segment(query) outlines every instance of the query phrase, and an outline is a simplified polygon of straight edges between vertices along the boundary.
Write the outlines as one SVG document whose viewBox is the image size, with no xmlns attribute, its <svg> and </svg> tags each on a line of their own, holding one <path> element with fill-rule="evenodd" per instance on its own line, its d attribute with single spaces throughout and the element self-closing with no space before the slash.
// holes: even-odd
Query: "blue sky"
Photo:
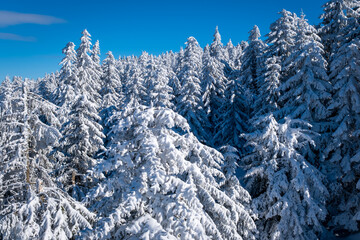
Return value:
<svg viewBox="0 0 360 240">
<path fill-rule="evenodd" d="M 322 11 L 322 5 L 327 1 L 323 0 L 304 0 L 300 1 L 278 0 L 273 1 L 265 0 L 250 1 L 236 0 L 209 0 L 205 1 L 187 0 L 178 1 L 174 0 L 161 1 L 125 0 L 89 0 L 85 1 L 71 0 L 45 0 L 13 0 L 9 1 L 2 1 L 0 8 L 0 80 L 4 79 L 6 75 L 12 76 L 16 75 L 33 78 L 39 77 L 59 69 L 58 64 L 63 57 L 61 51 L 67 42 L 71 41 L 78 45 L 81 32 L 86 27 L 92 36 L 93 42 L 99 39 L 102 56 L 109 50 L 113 51 L 115 56 L 138 55 L 144 50 L 152 54 L 159 54 L 168 50 L 178 51 L 184 44 L 188 36 L 194 36 L 199 42 L 202 47 L 212 41 L 214 29 L 218 25 L 224 44 L 231 38 L 234 44 L 247 39 L 249 31 L 256 23 L 264 36 L 268 31 L 270 24 L 278 18 L 278 12 L 284 9 L 298 13 L 304 11 L 311 23 L 316 24 L 320 22 L 318 18 Z"/>
</svg>

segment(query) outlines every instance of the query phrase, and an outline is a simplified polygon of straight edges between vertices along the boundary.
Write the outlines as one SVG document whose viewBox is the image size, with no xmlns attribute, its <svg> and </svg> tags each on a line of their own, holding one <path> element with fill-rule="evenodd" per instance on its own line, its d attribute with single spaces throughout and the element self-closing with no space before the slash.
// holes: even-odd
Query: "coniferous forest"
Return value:
<svg viewBox="0 0 360 240">
<path fill-rule="evenodd" d="M 212 43 L 202 48 L 194 37 L 189 37 L 183 49 L 154 56 L 143 51 L 142 55 L 116 58 L 108 51 L 101 60 L 99 41 L 93 42 L 88 31 L 84 29 L 79 43 L 70 42 L 62 49 L 63 56 L 59 71 L 35 80 L 20 77 L 6 78 L 0 85 L 0 239 L 274 239 L 330 239 L 360 232 L 360 0 L 331 0 L 324 5 L 318 26 L 309 25 L 305 15 L 282 10 L 266 35 L 262 37 L 257 25 L 251 29 L 247 40 L 235 45 L 230 41 L 224 45 L 217 27 Z"/>
</svg>

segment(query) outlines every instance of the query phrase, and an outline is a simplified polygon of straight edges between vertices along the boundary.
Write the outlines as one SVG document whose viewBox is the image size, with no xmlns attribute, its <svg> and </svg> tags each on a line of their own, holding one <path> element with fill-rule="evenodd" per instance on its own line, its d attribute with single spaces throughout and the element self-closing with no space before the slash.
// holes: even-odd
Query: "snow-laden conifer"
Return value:
<svg viewBox="0 0 360 240">
<path fill-rule="evenodd" d="M 297 18 L 296 14 L 289 12 L 284 9 L 278 13 L 282 16 L 270 25 L 270 32 L 266 36 L 267 38 L 265 42 L 269 45 L 267 51 L 269 55 L 274 56 L 280 57 L 280 62 L 283 62 L 285 58 L 286 58 L 292 53 L 295 42 L 296 31 L 297 27 Z"/>
<path fill-rule="evenodd" d="M 245 98 L 245 91 L 239 80 L 236 77 L 232 76 L 227 83 L 225 90 L 225 96 L 226 102 L 224 102 L 219 110 L 220 113 L 218 121 L 215 126 L 215 131 L 212 142 L 216 146 L 230 145 L 240 149 L 244 145 L 244 140 L 241 136 L 241 134 L 248 132 L 250 127 L 248 122 L 249 118 L 249 107 Z"/>
<path fill-rule="evenodd" d="M 224 60 L 226 58 L 226 54 L 224 50 L 223 45 L 221 41 L 221 36 L 218 29 L 218 26 L 216 26 L 215 32 L 213 36 L 214 36 L 213 42 L 211 44 L 209 49 L 210 51 L 210 55 L 220 61 L 220 60 Z"/>
<path fill-rule="evenodd" d="M 257 129 L 255 132 L 245 135 L 246 140 L 253 149 L 251 153 L 241 160 L 247 170 L 245 177 L 247 188 L 252 196 L 254 205 L 258 212 L 257 226 L 260 231 L 260 239 L 317 239 L 320 235 L 323 229 L 322 223 L 325 219 L 327 212 L 325 206 L 325 202 L 329 194 L 323 183 L 324 178 L 321 173 L 304 158 L 300 153 L 302 146 L 308 143 L 313 143 L 309 131 L 302 129 L 309 126 L 300 120 L 285 119 L 283 124 L 278 123 L 272 115 L 268 115 L 258 119 L 254 124 Z"/>
<path fill-rule="evenodd" d="M 162 235 L 167 239 L 196 239 L 200 238 L 229 239 L 254 239 L 255 226 L 247 207 L 250 202 L 250 198 L 247 192 L 241 187 L 236 179 L 230 180 L 222 173 L 223 157 L 219 152 L 200 143 L 189 130 L 189 126 L 184 118 L 170 109 L 138 107 L 119 112 L 111 132 L 112 140 L 109 144 L 106 156 L 94 169 L 94 174 L 102 179 L 99 185 L 89 196 L 91 208 L 97 210 L 102 218 L 98 225 L 97 231 L 89 235 L 101 239 L 119 238 L 128 239 L 144 236 L 152 236 L 157 239 Z"/>
<path fill-rule="evenodd" d="M 93 60 L 100 61 L 95 55 L 99 54 L 96 48 L 94 54 L 91 48 L 91 36 L 86 29 L 82 33 L 81 42 L 76 52 L 77 56 L 76 63 L 78 72 L 78 76 L 77 89 L 82 94 L 86 95 L 90 101 L 96 103 L 100 100 L 100 96 L 97 91 L 101 88 L 100 85 L 101 70 L 98 63 Z M 89 55 L 93 53 L 93 58 Z"/>
<path fill-rule="evenodd" d="M 135 63 L 135 64 L 129 66 L 129 69 L 124 88 L 125 96 L 125 101 L 126 105 L 133 105 L 131 106 L 144 105 L 148 103 L 148 101 L 147 90 L 145 86 L 145 80 L 143 79 L 142 70 L 139 66 L 139 65 Z"/>
<path fill-rule="evenodd" d="M 282 116 L 289 116 L 294 119 L 299 118 L 315 124 L 316 129 L 323 127 L 316 123 L 324 120 L 329 116 L 329 112 L 326 107 L 326 103 L 331 98 L 330 89 L 330 85 L 326 71 L 327 67 L 327 62 L 324 57 L 324 52 L 321 40 L 317 34 L 317 30 L 313 26 L 309 25 L 303 14 L 302 19 L 298 19 L 298 25 L 296 40 L 294 49 L 291 55 L 285 60 L 283 69 L 287 72 L 287 79 L 280 85 L 279 90 L 281 93 L 279 100 L 281 107 Z"/>
<path fill-rule="evenodd" d="M 61 134 L 57 129 L 59 122 L 55 116 L 57 107 L 39 96 L 29 91 L 28 80 L 13 82 L 12 91 L 8 97 L 1 98 L 2 106 L 7 104 L 7 109 L 1 109 L 0 118 L 0 133 L 1 137 L 0 150 L 1 161 L 0 168 L 0 235 L 2 239 L 70 239 L 86 228 L 91 228 L 91 221 L 94 220 L 94 215 L 64 192 L 58 188 L 49 174 L 53 171 L 49 153 L 58 143 Z M 10 101 L 6 104 L 2 101 Z"/>
<path fill-rule="evenodd" d="M 333 86 L 333 96 L 329 105 L 329 109 L 332 113 L 332 121 L 334 125 L 332 132 L 325 151 L 325 159 L 328 159 L 326 169 L 334 190 L 338 193 L 334 195 L 333 202 L 334 206 L 338 209 L 336 216 L 333 220 L 333 224 L 351 231 L 359 231 L 358 223 L 360 212 L 359 204 L 360 200 L 359 183 L 360 176 L 358 171 L 360 164 L 360 145 L 358 140 L 360 136 L 360 72 L 360 49 L 359 28 L 359 23 L 352 25 L 358 27 L 350 28 L 356 31 L 350 31 L 349 27 L 343 30 L 348 32 L 347 39 L 334 55 L 330 65 L 330 76 Z"/>
<path fill-rule="evenodd" d="M 360 6 L 359 1 L 355 0 L 330 0 L 323 5 L 323 14 L 319 17 L 322 19 L 322 23 L 320 25 L 320 35 L 322 39 L 327 59 L 329 60 L 333 57 L 330 56 L 335 53 L 339 48 L 344 40 L 343 29 L 348 27 L 349 22 L 353 21 L 352 18 L 359 18 L 360 14 L 358 11 Z"/>
<path fill-rule="evenodd" d="M 244 86 L 249 89 L 254 98 L 258 93 L 258 88 L 256 80 L 259 75 L 260 68 L 261 64 L 261 60 L 260 59 L 263 53 L 265 45 L 260 38 L 261 36 L 259 28 L 255 25 L 249 33 L 249 46 L 244 50 L 241 61 L 242 65 L 240 71 L 240 80 L 243 85 Z M 252 104 L 252 99 L 251 102 Z"/>
<path fill-rule="evenodd" d="M 60 106 L 69 107 L 71 103 L 77 94 L 77 84 L 79 80 L 78 77 L 78 70 L 76 64 L 77 56 L 76 58 L 75 46 L 73 42 L 69 42 L 66 46 L 62 51 L 65 56 L 60 63 L 62 66 L 59 75 L 59 81 L 58 79 L 59 85 L 55 91 L 53 97 L 53 102 Z"/>
<path fill-rule="evenodd" d="M 123 100 L 122 85 L 122 83 L 120 77 L 120 73 L 116 67 L 116 62 L 114 57 L 111 51 L 110 51 L 105 55 L 107 55 L 102 64 L 102 70 L 103 74 L 101 79 L 102 81 L 102 88 L 99 93 L 102 97 L 102 108 L 107 108 L 111 106 L 114 106 L 119 105 L 119 100 Z"/>
<path fill-rule="evenodd" d="M 202 97 L 203 107 L 208 117 L 211 128 L 214 129 L 214 128 L 222 114 L 219 111 L 225 102 L 225 89 L 227 81 L 224 75 L 224 65 L 215 56 L 211 56 L 211 52 L 208 46 L 204 48 L 203 61 L 203 65 L 201 79 L 202 77 L 201 87 L 202 85 Z"/>
<path fill-rule="evenodd" d="M 186 118 L 192 130 L 197 137 L 203 140 L 209 140 L 209 135 L 208 131 L 209 125 L 208 120 L 201 99 L 201 72 L 202 64 L 201 60 L 202 56 L 202 50 L 194 37 L 189 37 L 186 43 L 186 47 L 184 51 L 184 55 L 181 60 L 181 64 L 183 65 L 178 74 L 178 76 L 181 86 L 177 100 L 177 110 L 180 114 Z"/>
<path fill-rule="evenodd" d="M 87 191 L 87 186 L 86 171 L 96 163 L 95 154 L 104 149 L 103 142 L 104 135 L 102 132 L 102 126 L 98 123 L 101 119 L 97 113 L 95 104 L 88 100 L 87 96 L 81 94 L 75 101 L 69 114 L 69 120 L 64 124 L 62 132 L 63 136 L 61 143 L 60 150 L 66 155 L 61 159 L 59 159 L 61 165 L 58 167 L 58 180 L 62 183 L 64 188 L 76 199 L 80 200 Z"/>
<path fill-rule="evenodd" d="M 280 96 L 280 92 L 279 91 L 281 67 L 280 58 L 276 56 L 270 56 L 265 61 L 263 72 L 258 78 L 257 81 L 259 86 L 259 93 L 255 101 L 254 112 L 255 117 L 257 117 L 265 114 L 274 112 L 279 109 L 278 100 Z"/>
<path fill-rule="evenodd" d="M 150 94 L 149 99 L 150 97 L 150 105 L 156 107 L 163 107 L 171 109 L 174 107 L 172 102 L 174 97 L 172 87 L 170 87 L 169 82 L 169 74 L 168 69 L 165 68 L 165 66 L 158 64 L 160 65 L 156 65 L 152 78 L 150 80 L 149 92 Z"/>
</svg>

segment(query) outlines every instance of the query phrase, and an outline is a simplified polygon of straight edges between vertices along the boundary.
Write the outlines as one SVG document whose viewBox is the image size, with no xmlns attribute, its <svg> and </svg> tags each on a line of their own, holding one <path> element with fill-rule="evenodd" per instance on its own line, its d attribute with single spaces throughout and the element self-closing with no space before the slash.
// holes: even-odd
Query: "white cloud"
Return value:
<svg viewBox="0 0 360 240">
<path fill-rule="evenodd" d="M 15 12 L 7 11 L 0 11 L 0 27 L 4 27 L 8 26 L 21 24 L 28 23 L 35 24 L 48 25 L 58 23 L 62 23 L 66 22 L 65 20 L 51 16 L 34 14 L 28 14 Z"/>
<path fill-rule="evenodd" d="M 9 33 L 1 33 L 0 31 L 0 39 L 9 40 L 21 41 L 32 42 L 37 40 L 33 37 L 28 37 L 15 34 Z"/>
</svg>

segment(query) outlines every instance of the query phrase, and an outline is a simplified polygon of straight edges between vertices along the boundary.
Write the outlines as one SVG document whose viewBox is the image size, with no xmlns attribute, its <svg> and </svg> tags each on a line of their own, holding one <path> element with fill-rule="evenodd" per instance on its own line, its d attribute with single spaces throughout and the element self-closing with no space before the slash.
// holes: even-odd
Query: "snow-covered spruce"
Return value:
<svg viewBox="0 0 360 240">
<path fill-rule="evenodd" d="M 324 179 L 321 173 L 302 156 L 299 151 L 304 144 L 313 143 L 308 131 L 300 127 L 308 125 L 300 120 L 286 119 L 284 124 L 279 124 L 271 114 L 260 118 L 254 123 L 258 130 L 252 133 L 244 135 L 248 142 L 253 148 L 252 152 L 242 159 L 242 163 L 247 170 L 245 177 L 247 188 L 252 196 L 254 205 L 257 210 L 258 214 L 257 226 L 260 233 L 260 239 L 276 239 L 280 240 L 293 239 L 317 239 L 321 233 L 323 229 L 322 221 L 324 221 L 327 214 L 325 203 L 329 195 L 327 190 L 323 183 Z"/>
<path fill-rule="evenodd" d="M 189 37 L 181 60 L 180 60 L 183 65 L 178 75 L 181 86 L 179 93 L 178 99 L 176 100 L 177 104 L 177 110 L 180 114 L 186 118 L 191 128 L 192 132 L 194 132 L 195 136 L 203 140 L 209 140 L 209 130 L 210 124 L 207 117 L 206 113 L 201 100 L 201 95 L 202 91 L 201 86 L 201 74 L 202 60 L 201 62 L 202 54 L 202 49 L 199 45 L 197 41 L 194 37 Z"/>
<path fill-rule="evenodd" d="M 333 58 L 330 65 L 330 76 L 333 86 L 333 96 L 328 107 L 332 114 L 333 129 L 326 148 L 324 152 L 325 159 L 329 160 L 324 165 L 330 179 L 334 183 L 332 186 L 335 193 L 332 203 L 338 210 L 331 225 L 335 225 L 350 231 L 359 231 L 360 209 L 360 143 L 359 141 L 360 133 L 360 48 L 359 29 L 360 25 L 357 20 L 353 19 L 354 23 L 344 30 L 347 34 L 346 38 L 339 49 L 333 54 Z"/>
<path fill-rule="evenodd" d="M 81 200 L 87 191 L 87 186 L 86 171 L 96 163 L 95 154 L 104 149 L 103 142 L 104 135 L 102 132 L 102 126 L 99 124 L 100 118 L 97 113 L 95 104 L 88 100 L 86 96 L 80 95 L 74 104 L 69 115 L 69 120 L 63 125 L 62 130 L 63 137 L 61 140 L 60 150 L 62 154 L 59 154 L 57 160 L 59 162 L 59 166 L 57 170 L 58 181 L 62 183 L 63 188 L 71 194 L 76 200 Z"/>
<path fill-rule="evenodd" d="M 101 181 L 97 187 L 88 195 L 90 209 L 96 210 L 101 218 L 94 232 L 89 232 L 89 237 L 94 237 L 100 239 L 108 239 L 112 237 L 124 239 L 142 238 L 147 239 L 254 239 L 256 230 L 248 208 L 251 199 L 248 193 L 239 185 L 239 181 L 232 175 L 233 161 L 231 156 L 227 157 L 228 164 L 224 165 L 223 157 L 219 152 L 200 143 L 189 130 L 189 126 L 183 117 L 169 109 L 139 106 L 135 109 L 127 109 L 114 116 L 116 120 L 111 132 L 112 139 L 108 146 L 106 156 L 94 169 L 94 173 Z M 229 173 L 226 177 L 222 171 L 223 165 Z"/>
<path fill-rule="evenodd" d="M 323 121 L 330 115 L 325 105 L 331 97 L 330 90 L 330 85 L 326 71 L 327 67 L 327 63 L 323 56 L 324 52 L 321 40 L 317 34 L 317 30 L 313 26 L 309 25 L 304 15 L 297 20 L 297 32 L 294 50 L 290 56 L 284 59 L 284 69 L 287 73 L 287 79 L 280 85 L 279 89 L 281 96 L 278 100 L 281 107 L 282 116 L 288 115 L 292 118 L 299 118 L 316 124 L 317 129 L 324 125 Z"/>
<path fill-rule="evenodd" d="M 0 168 L 0 238 L 5 240 L 12 239 L 69 239 L 76 235 L 84 228 L 91 229 L 91 224 L 95 217 L 83 206 L 74 200 L 62 190 L 58 188 L 49 174 L 53 166 L 48 155 L 57 144 L 61 135 L 57 129 L 59 122 L 56 117 L 56 106 L 29 91 L 28 80 L 22 81 L 17 80 L 12 82 L 7 81 L 1 85 L 0 116 L 0 157 L 1 161 Z"/>
</svg>

